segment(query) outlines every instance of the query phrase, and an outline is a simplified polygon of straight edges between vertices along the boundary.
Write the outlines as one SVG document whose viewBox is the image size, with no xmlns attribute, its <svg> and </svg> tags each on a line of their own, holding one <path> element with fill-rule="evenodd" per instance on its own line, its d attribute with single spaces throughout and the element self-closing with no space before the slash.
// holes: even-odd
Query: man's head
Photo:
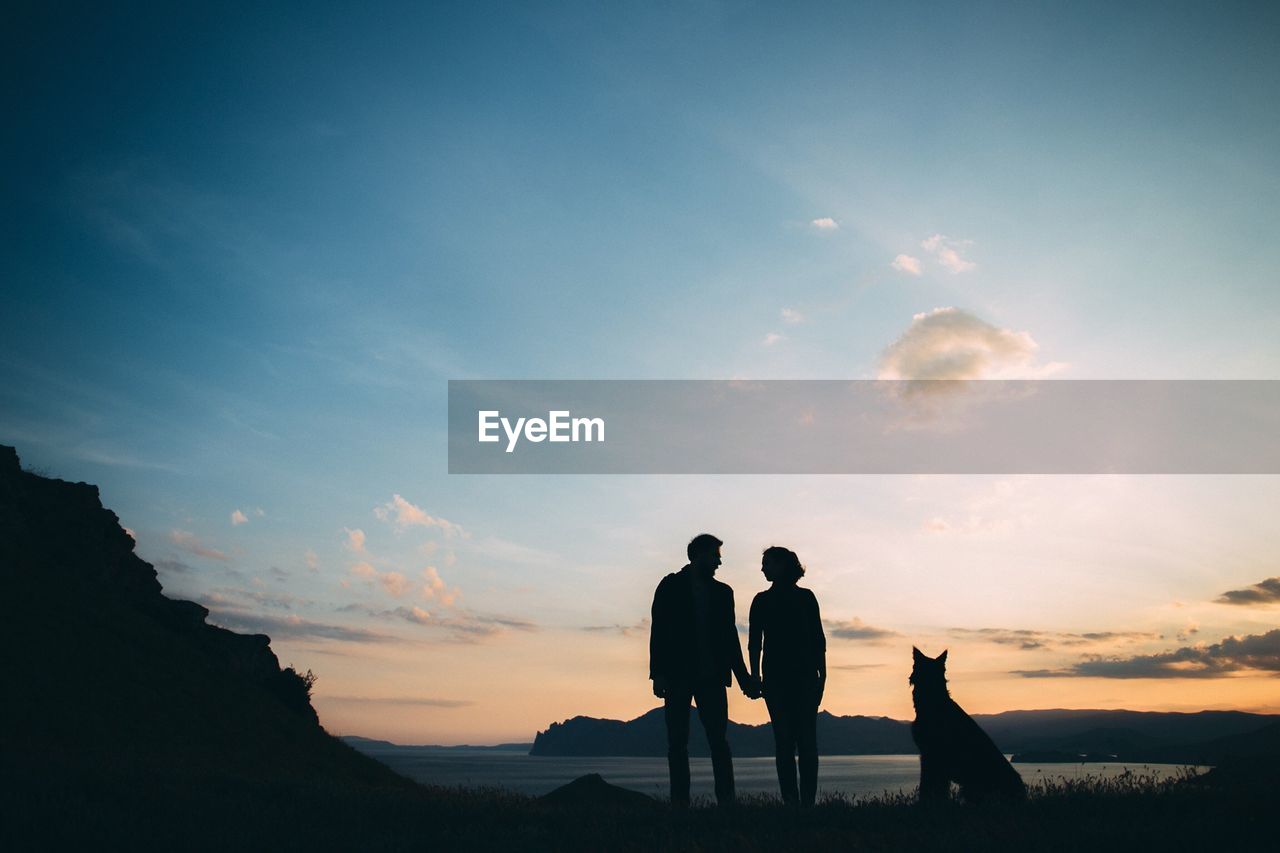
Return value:
<svg viewBox="0 0 1280 853">
<path fill-rule="evenodd" d="M 705 533 L 695 537 L 688 543 L 687 554 L 690 564 L 708 575 L 713 575 L 715 571 L 721 564 L 720 548 L 723 542 L 713 535 Z"/>
</svg>

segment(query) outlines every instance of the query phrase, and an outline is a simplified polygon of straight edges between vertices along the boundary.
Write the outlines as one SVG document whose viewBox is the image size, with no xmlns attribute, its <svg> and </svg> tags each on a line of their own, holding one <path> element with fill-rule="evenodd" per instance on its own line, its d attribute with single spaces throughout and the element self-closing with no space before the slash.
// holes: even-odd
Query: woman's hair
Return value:
<svg viewBox="0 0 1280 853">
<path fill-rule="evenodd" d="M 805 570 L 796 553 L 784 547 L 778 546 L 773 546 L 764 550 L 763 557 L 765 561 L 775 563 L 782 571 L 782 575 L 776 579 L 794 581 L 804 576 Z"/>
</svg>

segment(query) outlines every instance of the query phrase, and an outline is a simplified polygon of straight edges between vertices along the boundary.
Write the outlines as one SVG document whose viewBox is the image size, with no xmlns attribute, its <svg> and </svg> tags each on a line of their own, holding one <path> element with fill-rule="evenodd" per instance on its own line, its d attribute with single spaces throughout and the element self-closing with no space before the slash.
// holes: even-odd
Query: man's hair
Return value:
<svg viewBox="0 0 1280 853">
<path fill-rule="evenodd" d="M 764 561 L 776 563 L 782 570 L 783 575 L 779 580 L 797 580 L 805 575 L 805 570 L 796 553 L 784 547 L 778 546 L 773 546 L 764 550 L 763 555 Z"/>
<path fill-rule="evenodd" d="M 702 554 L 710 553 L 721 546 L 723 542 L 713 535 L 706 533 L 697 535 L 687 544 L 687 555 L 689 560 L 692 561 Z"/>
</svg>

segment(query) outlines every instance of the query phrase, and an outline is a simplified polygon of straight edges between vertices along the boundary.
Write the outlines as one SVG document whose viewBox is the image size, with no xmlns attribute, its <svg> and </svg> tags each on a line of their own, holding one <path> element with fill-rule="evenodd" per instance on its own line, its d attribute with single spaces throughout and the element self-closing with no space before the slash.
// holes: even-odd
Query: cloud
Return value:
<svg viewBox="0 0 1280 853">
<path fill-rule="evenodd" d="M 962 256 L 962 251 L 972 244 L 972 240 L 956 240 L 941 234 L 934 234 L 921 242 L 921 246 L 924 250 L 932 255 L 939 264 L 954 274 L 966 272 L 976 268 L 976 264 Z"/>
<path fill-rule="evenodd" d="M 1271 577 L 1243 589 L 1229 590 L 1214 600 L 1218 603 L 1245 606 L 1280 604 L 1280 577 Z"/>
<path fill-rule="evenodd" d="M 943 379 L 947 380 L 1037 378 L 1049 375 L 1065 367 L 1062 363 L 1036 364 L 1035 359 L 1039 346 L 1029 333 L 999 328 L 955 307 L 941 307 L 929 312 L 915 314 L 909 328 L 882 353 L 878 378 L 888 380 L 916 379 L 920 380 Z"/>
<path fill-rule="evenodd" d="M 1280 629 L 1274 629 L 1264 634 L 1225 638 L 1215 644 L 1187 646 L 1163 653 L 1120 658 L 1114 657 L 1091 656 L 1064 669 L 1054 670 L 1023 670 L 1013 673 L 1030 678 L 1061 677 L 1092 677 L 1122 679 L 1145 678 L 1210 678 L 1227 677 L 1239 673 L 1280 673 Z"/>
<path fill-rule="evenodd" d="M 476 703 L 471 700 L 464 700 L 424 697 L 374 697 L 331 695 L 317 695 L 315 699 L 326 702 L 345 703 L 448 708 L 458 708 L 471 706 Z"/>
<path fill-rule="evenodd" d="M 185 563 L 175 559 L 162 559 L 154 561 L 153 566 L 157 569 L 170 573 L 185 573 L 191 571 L 192 567 Z"/>
<path fill-rule="evenodd" d="M 424 584 L 422 588 L 422 595 L 424 599 L 433 599 L 437 600 L 446 607 L 452 607 L 461 595 L 460 590 L 456 587 L 450 590 L 445 582 L 440 576 L 435 566 L 427 566 L 422 573 Z"/>
<path fill-rule="evenodd" d="M 832 231 L 840 229 L 839 223 L 831 217 L 816 218 L 810 221 L 810 225 L 814 228 L 820 231 Z"/>
<path fill-rule="evenodd" d="M 1023 650 L 1045 649 L 1061 646 L 1075 646 L 1121 642 L 1134 642 L 1158 639 L 1159 635 L 1147 632 L 1116 632 L 1112 631 L 1079 633 L 1043 631 L 1023 629 L 983 628 L 974 629 L 962 628 L 951 628 L 948 632 L 950 636 L 962 639 L 972 639 L 1016 647 Z"/>
<path fill-rule="evenodd" d="M 356 529 L 344 528 L 347 538 L 346 547 L 350 550 L 357 553 L 361 553 L 365 551 L 366 536 L 363 530 L 358 528 Z"/>
<path fill-rule="evenodd" d="M 174 529 L 169 536 L 171 542 L 176 546 L 188 552 L 199 556 L 217 560 L 226 561 L 230 559 L 225 553 L 214 548 L 205 546 L 192 532 Z"/>
<path fill-rule="evenodd" d="M 471 643 L 495 637 L 512 630 L 533 633 L 539 629 L 535 623 L 512 617 L 463 611 L 455 611 L 443 614 L 414 605 L 387 609 L 378 609 L 356 604 L 343 606 L 339 611 L 358 611 L 377 619 L 406 622 L 417 625 L 444 630 L 447 638 L 455 642 Z"/>
<path fill-rule="evenodd" d="M 400 597 L 411 588 L 411 582 L 402 573 L 391 571 L 382 574 L 378 576 L 378 580 L 386 591 L 394 597 Z"/>
<path fill-rule="evenodd" d="M 351 570 L 353 574 L 361 577 L 372 578 L 376 578 L 378 573 L 374 567 L 368 561 L 361 561 L 352 565 Z"/>
<path fill-rule="evenodd" d="M 312 549 L 307 549 L 304 553 L 304 560 L 308 568 L 314 571 L 318 570 L 319 566 L 319 561 L 318 556 Z"/>
<path fill-rule="evenodd" d="M 644 617 L 634 624 L 630 625 L 624 625 L 618 624 L 585 626 L 579 629 L 585 632 L 601 634 L 606 633 L 616 633 L 625 637 L 647 635 L 651 621 L 649 617 Z"/>
<path fill-rule="evenodd" d="M 919 259 L 905 254 L 898 254 L 891 263 L 891 267 L 901 272 L 914 276 L 920 276 L 922 272 Z"/>
<path fill-rule="evenodd" d="M 796 309 L 784 307 L 780 312 L 780 316 L 784 323 L 793 325 L 802 323 L 806 319 L 803 313 Z"/>
<path fill-rule="evenodd" d="M 230 521 L 233 527 L 234 526 L 248 523 L 249 519 L 241 510 L 237 508 L 230 514 Z"/>
<path fill-rule="evenodd" d="M 466 535 L 461 527 L 445 519 L 430 515 L 398 494 L 394 494 L 392 500 L 374 509 L 375 516 L 381 520 L 394 523 L 398 528 L 403 529 L 413 526 L 437 527 L 450 535 Z"/>
<path fill-rule="evenodd" d="M 294 615 L 283 617 L 261 615 L 239 610 L 218 607 L 211 608 L 211 619 L 224 628 L 266 634 L 274 639 L 321 639 L 360 643 L 384 642 L 395 638 L 389 636 L 361 629 L 310 621 Z"/>
<path fill-rule="evenodd" d="M 831 636 L 839 639 L 870 642 L 875 643 L 891 638 L 901 636 L 898 632 L 892 630 L 874 627 L 866 624 L 860 619 L 856 617 L 848 620 L 822 620 L 827 632 Z"/>
<path fill-rule="evenodd" d="M 764 346 L 771 346 L 785 339 L 785 336 L 775 332 L 769 332 L 764 337 L 762 342 Z"/>
</svg>

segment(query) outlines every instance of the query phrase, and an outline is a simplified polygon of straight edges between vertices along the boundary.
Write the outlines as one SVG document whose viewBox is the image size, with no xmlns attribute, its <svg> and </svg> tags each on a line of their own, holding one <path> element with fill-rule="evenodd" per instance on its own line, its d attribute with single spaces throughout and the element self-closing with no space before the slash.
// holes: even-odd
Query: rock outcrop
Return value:
<svg viewBox="0 0 1280 853">
<path fill-rule="evenodd" d="M 399 777 L 325 733 L 309 701 L 310 679 L 280 664 L 266 635 L 244 635 L 207 624 L 205 607 L 164 596 L 155 569 L 134 552 L 135 544 L 114 513 L 103 507 L 96 486 L 51 479 L 21 469 L 15 449 L 0 445 L 0 657 L 7 699 L 0 706 L 0 742 L 10 770 L 26 764 L 72 777 L 127 768 L 148 776 L 251 774 L 255 779 L 302 776 L 325 770 L 379 784 L 399 784 Z"/>
</svg>

